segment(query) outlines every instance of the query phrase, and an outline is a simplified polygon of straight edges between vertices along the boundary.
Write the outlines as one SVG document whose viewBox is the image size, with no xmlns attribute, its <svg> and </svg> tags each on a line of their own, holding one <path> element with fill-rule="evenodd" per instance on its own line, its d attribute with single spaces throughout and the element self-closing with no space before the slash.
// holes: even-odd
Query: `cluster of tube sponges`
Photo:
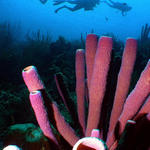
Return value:
<svg viewBox="0 0 150 150">
<path fill-rule="evenodd" d="M 103 129 L 99 130 L 94 130 L 98 128 L 99 122 L 101 119 L 101 112 L 103 100 L 106 88 L 107 81 L 107 77 L 110 65 L 112 48 L 113 44 L 112 38 L 104 36 L 99 39 L 95 34 L 88 34 L 86 40 L 86 46 L 85 50 L 79 48 L 76 52 L 76 60 L 75 64 L 76 72 L 76 88 L 77 104 L 78 120 L 82 129 L 82 138 L 77 136 L 73 128 L 72 129 L 61 114 L 56 103 L 50 99 L 47 101 L 43 93 L 45 94 L 46 89 L 37 71 L 36 67 L 32 66 L 27 67 L 22 71 L 23 78 L 28 89 L 30 93 L 30 101 L 36 117 L 38 123 L 45 136 L 51 140 L 59 149 L 59 143 L 52 129 L 51 124 L 51 119 L 54 119 L 56 124 L 57 129 L 63 137 L 73 148 L 73 150 L 83 150 L 85 145 L 90 149 L 94 148 L 97 150 L 103 150 L 108 148 L 112 150 L 116 149 L 118 144 L 118 140 L 115 136 L 115 128 L 119 123 L 119 127 L 118 134 L 121 136 L 125 128 L 126 124 L 134 125 L 137 123 L 133 120 L 139 116 L 139 115 L 144 113 L 147 114 L 147 119 L 150 120 L 150 64 L 149 60 L 139 79 L 136 85 L 132 91 L 128 95 L 130 84 L 131 78 L 136 58 L 137 45 L 137 41 L 132 38 L 128 38 L 126 42 L 123 54 L 122 59 L 120 70 L 118 75 L 117 84 L 114 100 L 114 102 L 111 114 L 107 136 L 106 145 L 103 141 Z M 85 99 L 89 100 L 87 121 L 86 122 L 85 109 Z M 49 119 L 48 111 L 45 104 L 49 103 L 49 107 L 51 110 L 54 118 Z M 62 92 L 59 88 L 58 82 L 56 82 L 59 92 L 65 104 L 65 100 Z M 96 145 L 97 141 L 99 146 Z M 86 71 L 86 77 L 84 76 Z M 94 140 L 92 140 L 94 135 Z M 91 144 L 95 142 L 96 140 L 95 144 Z M 95 132 L 98 134 L 94 134 Z"/>
</svg>

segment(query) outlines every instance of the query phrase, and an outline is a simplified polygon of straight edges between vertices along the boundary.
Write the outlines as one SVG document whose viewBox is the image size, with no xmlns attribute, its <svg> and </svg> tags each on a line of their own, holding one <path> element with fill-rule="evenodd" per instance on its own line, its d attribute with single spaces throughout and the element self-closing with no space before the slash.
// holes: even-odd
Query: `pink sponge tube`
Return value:
<svg viewBox="0 0 150 150">
<path fill-rule="evenodd" d="M 83 49 L 78 49 L 76 52 L 76 88 L 77 102 L 77 106 L 78 118 L 80 123 L 83 130 L 83 133 L 85 133 L 85 59 L 84 61 L 85 57 L 85 54 Z"/>
<path fill-rule="evenodd" d="M 48 117 L 48 115 L 46 111 L 46 107 L 45 109 L 43 98 L 42 95 L 40 91 L 33 91 L 32 93 L 31 91 L 29 98 L 30 96 L 30 99 L 31 105 L 33 109 L 38 123 L 45 136 L 47 137 L 54 142 L 56 143 L 54 144 L 58 144 L 56 139 L 52 131 Z"/>
<path fill-rule="evenodd" d="M 68 142 L 72 147 L 79 139 L 78 135 L 77 137 L 75 131 L 73 130 L 65 120 L 64 118 L 59 111 L 59 110 L 56 104 L 54 103 L 53 102 L 52 107 L 53 107 L 54 115 L 56 123 L 57 128 L 59 132 L 64 138 L 64 140 L 65 138 L 67 142 L 68 140 Z"/>
<path fill-rule="evenodd" d="M 88 88 L 89 88 L 91 80 L 93 69 L 94 61 L 97 48 L 98 40 L 98 39 L 97 35 L 93 34 L 88 34 L 86 38 L 86 51 L 85 55 L 86 59 L 86 63 L 87 77 L 87 82 Z"/>
<path fill-rule="evenodd" d="M 137 83 L 134 89 L 127 98 L 127 99 L 124 106 L 123 110 L 120 117 L 119 116 L 120 129 L 120 133 L 122 133 L 124 129 L 125 125 L 127 121 L 127 120 L 132 119 L 139 109 L 141 105 L 142 105 L 145 100 L 145 98 L 149 95 L 150 91 L 150 60 L 149 60 L 146 67 L 145 68 L 141 74 L 140 78 Z"/>
<path fill-rule="evenodd" d="M 40 77 L 35 66 L 29 66 L 25 68 L 24 68 L 22 72 L 22 75 L 25 83 L 29 91 L 30 92 L 38 90 L 44 89 L 44 85 L 41 79 L 40 78 Z"/>
<path fill-rule="evenodd" d="M 123 110 L 117 122 L 117 124 L 115 128 L 119 127 L 119 133 L 117 134 L 121 135 L 122 134 L 124 129 L 127 122 L 127 120 L 131 120 L 135 115 L 138 111 L 144 102 L 147 96 L 149 95 L 150 91 L 150 61 L 148 61 L 147 65 L 141 74 L 140 78 L 137 83 L 135 87 L 132 91 L 127 98 L 123 108 Z M 115 139 L 114 133 L 115 131 L 114 129 L 109 136 L 106 143 L 107 143 L 108 147 L 110 147 L 113 143 Z"/>
<path fill-rule="evenodd" d="M 101 138 L 100 137 L 100 133 L 99 129 L 93 129 L 91 133 L 91 137 Z"/>
<path fill-rule="evenodd" d="M 10 145 L 6 146 L 3 150 L 20 150 L 22 149 L 15 145 Z"/>
<path fill-rule="evenodd" d="M 74 145 L 73 150 L 107 150 L 107 147 L 103 141 L 98 138 L 94 137 L 86 137 L 81 139 Z"/>
<path fill-rule="evenodd" d="M 98 126 L 100 118 L 102 103 L 105 91 L 107 75 L 109 69 L 109 65 L 111 57 L 112 43 L 112 38 L 108 37 L 101 37 L 98 43 L 98 46 L 95 57 L 94 65 L 92 77 L 89 89 L 89 106 L 88 119 L 87 123 L 86 136 L 90 136 L 92 129 L 94 129 L 98 128 Z"/>
<path fill-rule="evenodd" d="M 134 119 L 135 121 L 140 115 L 149 113 L 150 111 L 150 95 L 149 95 L 145 102 L 142 106 L 138 113 L 136 115 Z"/>
<path fill-rule="evenodd" d="M 108 135 L 112 132 L 122 111 L 125 100 L 128 93 L 129 88 L 130 84 L 131 77 L 133 70 L 134 65 L 136 57 L 137 43 L 137 41 L 136 40 L 132 38 L 128 38 L 126 42 L 126 43 L 123 55 L 122 62 L 120 70 L 118 77 L 117 86 L 115 96 L 113 107 L 111 114 L 109 129 Z"/>
</svg>

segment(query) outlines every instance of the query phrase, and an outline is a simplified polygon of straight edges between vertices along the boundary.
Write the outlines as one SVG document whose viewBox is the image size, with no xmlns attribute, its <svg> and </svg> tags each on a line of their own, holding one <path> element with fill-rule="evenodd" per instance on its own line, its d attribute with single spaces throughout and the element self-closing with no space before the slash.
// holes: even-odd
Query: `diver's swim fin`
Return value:
<svg viewBox="0 0 150 150">
<path fill-rule="evenodd" d="M 41 3 L 44 4 L 48 1 L 46 0 L 40 0 Z"/>
</svg>

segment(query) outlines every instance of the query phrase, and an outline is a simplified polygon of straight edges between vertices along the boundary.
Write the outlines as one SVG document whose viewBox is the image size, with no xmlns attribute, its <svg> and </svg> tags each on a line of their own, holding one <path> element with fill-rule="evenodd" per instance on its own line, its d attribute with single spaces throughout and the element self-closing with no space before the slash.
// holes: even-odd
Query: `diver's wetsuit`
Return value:
<svg viewBox="0 0 150 150">
<path fill-rule="evenodd" d="M 84 10 L 93 10 L 93 8 L 97 5 L 95 4 L 99 4 L 99 0 L 55 0 L 55 1 L 54 5 L 58 5 L 62 3 L 67 2 L 71 4 L 75 4 L 76 5 L 72 8 L 65 5 L 55 10 L 56 13 L 60 10 L 64 8 L 65 8 L 71 11 L 74 11 L 84 8 Z"/>
<path fill-rule="evenodd" d="M 122 12 L 122 15 L 125 16 L 127 11 L 131 10 L 131 7 L 127 5 L 127 3 L 114 2 L 115 1 L 109 0 L 109 2 L 106 1 L 100 1 L 106 3 L 108 6 L 110 6 L 110 7 L 120 10 Z M 110 2 L 110 3 L 109 3 Z"/>
</svg>

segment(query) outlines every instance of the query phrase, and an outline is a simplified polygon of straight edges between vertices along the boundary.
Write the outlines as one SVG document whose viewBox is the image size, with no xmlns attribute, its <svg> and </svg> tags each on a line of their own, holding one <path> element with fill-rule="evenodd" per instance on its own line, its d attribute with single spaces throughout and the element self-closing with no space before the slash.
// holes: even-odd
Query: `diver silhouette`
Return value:
<svg viewBox="0 0 150 150">
<path fill-rule="evenodd" d="M 73 6 L 72 8 L 65 5 L 63 5 L 63 6 L 58 8 L 58 9 L 55 10 L 55 14 L 56 13 L 60 10 L 65 8 L 73 12 L 81 9 L 84 8 L 85 11 L 92 10 L 93 10 L 94 6 L 95 8 L 98 3 L 99 5 L 100 0 L 54 0 L 54 4 L 52 5 L 57 5 L 61 4 L 65 2 L 72 4 L 75 4 L 74 8 Z"/>
<path fill-rule="evenodd" d="M 120 10 L 122 14 L 122 16 L 125 16 L 129 10 L 130 11 L 133 8 L 130 6 L 127 5 L 127 3 L 120 3 L 120 2 L 115 2 L 111 0 L 108 0 L 109 2 L 106 1 L 104 0 L 104 1 L 100 1 L 106 3 L 109 6 L 113 8 Z M 110 2 L 110 3 L 109 3 Z"/>
</svg>

